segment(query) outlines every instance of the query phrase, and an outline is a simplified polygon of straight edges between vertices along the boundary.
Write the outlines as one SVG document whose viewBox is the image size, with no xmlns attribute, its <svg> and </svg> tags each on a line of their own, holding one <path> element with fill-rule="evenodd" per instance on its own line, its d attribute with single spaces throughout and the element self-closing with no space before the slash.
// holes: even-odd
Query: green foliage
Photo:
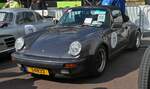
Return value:
<svg viewBox="0 0 150 89">
<path fill-rule="evenodd" d="M 0 3 L 0 9 L 3 7 L 4 3 Z"/>
<path fill-rule="evenodd" d="M 57 7 L 59 8 L 63 8 L 72 7 L 81 6 L 81 1 L 71 0 L 73 1 L 57 1 Z"/>
</svg>

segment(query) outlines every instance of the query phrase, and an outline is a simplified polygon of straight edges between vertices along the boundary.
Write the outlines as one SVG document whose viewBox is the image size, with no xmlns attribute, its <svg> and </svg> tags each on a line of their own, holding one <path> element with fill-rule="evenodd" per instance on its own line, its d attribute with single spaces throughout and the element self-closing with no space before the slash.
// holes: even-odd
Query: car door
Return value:
<svg viewBox="0 0 150 89">
<path fill-rule="evenodd" d="M 127 35 L 128 35 L 126 30 L 123 26 L 123 20 L 120 10 L 113 10 L 112 13 L 112 23 L 111 30 L 110 39 L 110 43 L 112 50 L 110 50 L 114 53 L 115 53 L 126 47 L 126 45 L 128 40 L 127 39 Z"/>
<path fill-rule="evenodd" d="M 35 21 L 35 17 L 33 13 L 34 12 L 24 11 L 23 12 L 19 12 L 16 17 L 16 25 L 17 23 L 18 30 L 21 36 L 29 34 L 37 31 L 37 29 L 34 24 L 35 24 L 36 20 Z"/>
</svg>

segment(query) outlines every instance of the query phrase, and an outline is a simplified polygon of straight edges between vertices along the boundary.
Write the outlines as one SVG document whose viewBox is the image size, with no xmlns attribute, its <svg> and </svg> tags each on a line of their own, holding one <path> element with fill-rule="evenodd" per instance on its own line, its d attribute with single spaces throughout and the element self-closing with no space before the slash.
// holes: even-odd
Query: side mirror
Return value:
<svg viewBox="0 0 150 89">
<path fill-rule="evenodd" d="M 115 18 L 121 15 L 121 12 L 118 10 L 113 10 L 112 13 L 113 18 Z"/>
<path fill-rule="evenodd" d="M 0 22 L 0 28 L 8 27 L 8 23 L 6 22 Z"/>
</svg>

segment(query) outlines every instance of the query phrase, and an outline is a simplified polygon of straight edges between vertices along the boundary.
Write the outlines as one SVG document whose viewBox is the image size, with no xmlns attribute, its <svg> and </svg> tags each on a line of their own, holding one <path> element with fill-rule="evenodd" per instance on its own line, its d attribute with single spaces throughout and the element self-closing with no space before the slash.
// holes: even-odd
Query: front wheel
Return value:
<svg viewBox="0 0 150 89">
<path fill-rule="evenodd" d="M 97 51 L 94 58 L 95 62 L 95 67 L 94 71 L 95 69 L 94 74 L 95 76 L 99 76 L 102 72 L 103 73 L 106 67 L 107 61 L 107 55 L 106 48 L 103 46 L 101 46 Z"/>
</svg>

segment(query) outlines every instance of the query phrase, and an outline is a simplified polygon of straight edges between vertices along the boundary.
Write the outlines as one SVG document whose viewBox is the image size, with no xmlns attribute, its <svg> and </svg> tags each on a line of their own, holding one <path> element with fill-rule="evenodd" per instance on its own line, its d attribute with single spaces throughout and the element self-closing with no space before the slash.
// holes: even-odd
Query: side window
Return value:
<svg viewBox="0 0 150 89">
<path fill-rule="evenodd" d="M 24 15 L 24 19 L 25 23 L 31 23 L 35 22 L 35 17 L 33 13 L 31 12 L 25 12 Z"/>
<path fill-rule="evenodd" d="M 44 19 L 40 14 L 36 13 L 35 13 L 37 20 L 38 21 L 42 21 Z"/>
<path fill-rule="evenodd" d="M 17 14 L 16 19 L 16 24 L 23 24 L 24 22 L 24 16 L 23 12 L 21 12 Z"/>
<path fill-rule="evenodd" d="M 6 21 L 8 22 L 12 22 L 14 17 L 13 18 L 13 13 L 8 13 L 7 16 Z"/>
<path fill-rule="evenodd" d="M 35 22 L 35 17 L 33 13 L 31 12 L 20 12 L 20 14 L 19 12 L 17 16 L 16 19 L 17 17 L 16 22 L 18 24 L 27 24 Z"/>
</svg>

